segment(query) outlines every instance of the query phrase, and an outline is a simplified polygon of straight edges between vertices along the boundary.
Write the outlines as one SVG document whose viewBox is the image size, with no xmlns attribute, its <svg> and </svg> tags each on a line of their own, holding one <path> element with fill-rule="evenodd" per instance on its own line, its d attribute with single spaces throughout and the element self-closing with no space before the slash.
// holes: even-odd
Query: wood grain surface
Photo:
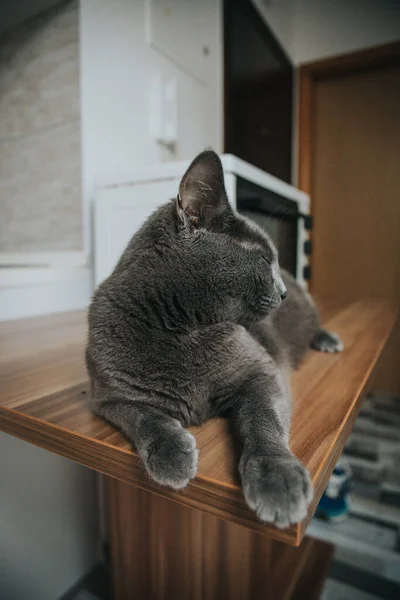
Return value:
<svg viewBox="0 0 400 600">
<path fill-rule="evenodd" d="M 398 108 L 400 104 L 400 55 L 398 64 L 320 81 L 315 86 L 313 168 L 311 190 L 314 219 L 312 269 L 313 275 L 312 290 L 348 302 L 363 298 L 383 298 L 400 307 L 400 238 L 400 122 Z M 375 389 L 389 391 L 400 395 L 400 328 L 398 324 L 377 374 Z"/>
<path fill-rule="evenodd" d="M 306 537 L 298 548 L 291 547 L 229 522 L 221 520 L 214 516 L 179 504 L 111 478 L 107 478 L 107 486 L 110 521 L 112 568 L 115 600 L 130 600 L 134 598 L 145 598 L 161 600 L 219 600 L 225 598 L 232 600 L 269 600 L 316 599 L 323 583 L 332 556 L 333 546 Z"/>
<path fill-rule="evenodd" d="M 86 336 L 86 313 L 76 312 L 0 324 L 0 429 L 114 478 L 252 529 L 289 544 L 299 545 L 309 520 L 283 531 L 261 523 L 244 502 L 237 471 L 238 461 L 225 420 L 217 419 L 193 429 L 200 451 L 198 475 L 183 492 L 177 492 L 160 487 L 148 478 L 135 454 L 123 436 L 89 411 L 87 407 L 87 399 L 90 392 L 84 361 L 84 351 Z M 291 438 L 292 451 L 304 462 L 310 471 L 315 489 L 315 501 L 309 512 L 311 517 L 352 426 L 373 370 L 394 325 L 396 313 L 390 305 L 377 301 L 359 301 L 346 306 L 321 302 L 323 319 L 327 327 L 341 336 L 345 345 L 345 351 L 337 356 L 310 352 L 301 368 L 293 376 L 294 405 Z"/>
</svg>

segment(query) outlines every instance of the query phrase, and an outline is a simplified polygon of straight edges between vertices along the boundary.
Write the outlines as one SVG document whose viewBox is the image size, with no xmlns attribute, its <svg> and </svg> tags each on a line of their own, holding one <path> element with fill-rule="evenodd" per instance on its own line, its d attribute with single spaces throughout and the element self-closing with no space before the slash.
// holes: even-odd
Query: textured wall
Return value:
<svg viewBox="0 0 400 600">
<path fill-rule="evenodd" d="M 71 0 L 31 20 L 0 37 L 0 251 L 27 252 L 80 250 L 83 246 L 82 233 L 80 125 L 78 1 Z"/>
</svg>

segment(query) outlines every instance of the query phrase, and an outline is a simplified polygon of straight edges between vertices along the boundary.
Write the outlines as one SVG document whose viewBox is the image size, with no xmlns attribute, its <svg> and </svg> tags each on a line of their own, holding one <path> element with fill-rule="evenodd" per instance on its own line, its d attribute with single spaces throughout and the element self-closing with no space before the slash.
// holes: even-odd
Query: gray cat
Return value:
<svg viewBox="0 0 400 600">
<path fill-rule="evenodd" d="M 341 341 L 335 336 L 320 329 L 317 313 L 310 299 L 292 277 L 279 269 L 277 252 L 269 238 L 257 225 L 236 213 L 228 202 L 221 163 L 217 154 L 208 149 L 193 161 L 181 181 L 177 198 L 160 207 L 133 237 L 112 274 L 95 292 L 89 313 L 89 338 L 87 350 L 87 366 L 92 382 L 94 411 L 123 432 L 134 445 L 151 477 L 159 483 L 177 489 L 184 488 L 196 474 L 198 453 L 195 438 L 183 428 L 199 424 L 212 417 L 226 416 L 241 441 L 240 472 L 246 501 L 261 519 L 283 528 L 304 518 L 312 496 L 312 485 L 307 471 L 289 449 L 290 407 L 289 370 L 296 368 L 310 344 L 316 349 L 332 352 L 341 350 Z"/>
</svg>

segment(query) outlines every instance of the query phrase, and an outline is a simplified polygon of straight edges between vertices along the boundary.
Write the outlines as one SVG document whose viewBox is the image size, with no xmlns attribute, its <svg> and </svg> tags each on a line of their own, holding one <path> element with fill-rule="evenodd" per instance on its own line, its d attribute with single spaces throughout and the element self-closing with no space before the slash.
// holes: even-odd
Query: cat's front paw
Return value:
<svg viewBox="0 0 400 600">
<path fill-rule="evenodd" d="M 279 528 L 285 528 L 304 519 L 307 514 L 309 505 L 313 496 L 312 484 L 308 472 L 302 464 L 290 453 L 283 456 L 277 457 L 264 456 L 260 457 L 242 457 L 240 468 L 242 477 L 243 489 L 246 500 L 250 508 L 254 510 L 261 520 L 275 525 Z"/>
<path fill-rule="evenodd" d="M 177 490 L 184 488 L 195 475 L 197 471 L 198 450 L 196 448 L 196 441 L 193 435 L 182 428 L 177 428 L 173 429 L 167 429 L 163 435 L 156 438 L 152 442 L 147 448 L 143 458 L 148 471 L 151 476 L 157 483 L 171 487 Z"/>
</svg>

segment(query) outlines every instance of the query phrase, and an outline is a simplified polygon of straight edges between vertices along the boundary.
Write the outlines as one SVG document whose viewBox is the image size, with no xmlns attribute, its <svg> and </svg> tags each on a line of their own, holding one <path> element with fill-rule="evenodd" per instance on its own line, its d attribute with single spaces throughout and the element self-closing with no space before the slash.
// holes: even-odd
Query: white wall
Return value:
<svg viewBox="0 0 400 600">
<path fill-rule="evenodd" d="M 97 526 L 94 473 L 65 459 L 8 435 L 0 432 L 0 478 L 1 482 L 0 511 L 0 597 L 5 600 L 55 600 L 85 574 L 96 562 Z"/>
<path fill-rule="evenodd" d="M 387 43 L 400 39 L 400 2 L 393 0 L 273 0 L 267 2 L 262 0 L 252 0 L 296 66 L 307 62 Z"/>
<path fill-rule="evenodd" d="M 81 58 L 82 151 L 83 157 L 83 197 L 86 210 L 86 226 L 85 236 L 87 247 L 91 247 L 90 230 L 90 204 L 93 198 L 96 182 L 118 178 L 119 174 L 128 175 L 136 166 L 189 158 L 209 145 L 222 151 L 222 37 L 220 0 L 205 0 L 201 2 L 182 0 L 81 0 L 80 38 Z M 175 153 L 163 148 L 152 137 L 150 125 L 151 87 L 156 75 L 175 78 L 178 86 L 178 140 Z M 148 10 L 152 3 L 161 15 L 162 31 L 173 46 L 176 41 L 180 42 L 174 61 L 148 42 Z M 204 39 L 209 51 L 208 58 L 194 55 L 191 38 L 195 41 L 199 26 L 204 32 Z M 190 61 L 202 61 L 203 71 L 206 75 L 203 81 L 186 67 Z"/>
<path fill-rule="evenodd" d="M 15 319 L 82 309 L 87 308 L 92 292 L 92 274 L 90 269 L 86 268 L 63 267 L 53 268 L 23 268 L 12 268 L 0 269 L 0 321 Z"/>
</svg>

